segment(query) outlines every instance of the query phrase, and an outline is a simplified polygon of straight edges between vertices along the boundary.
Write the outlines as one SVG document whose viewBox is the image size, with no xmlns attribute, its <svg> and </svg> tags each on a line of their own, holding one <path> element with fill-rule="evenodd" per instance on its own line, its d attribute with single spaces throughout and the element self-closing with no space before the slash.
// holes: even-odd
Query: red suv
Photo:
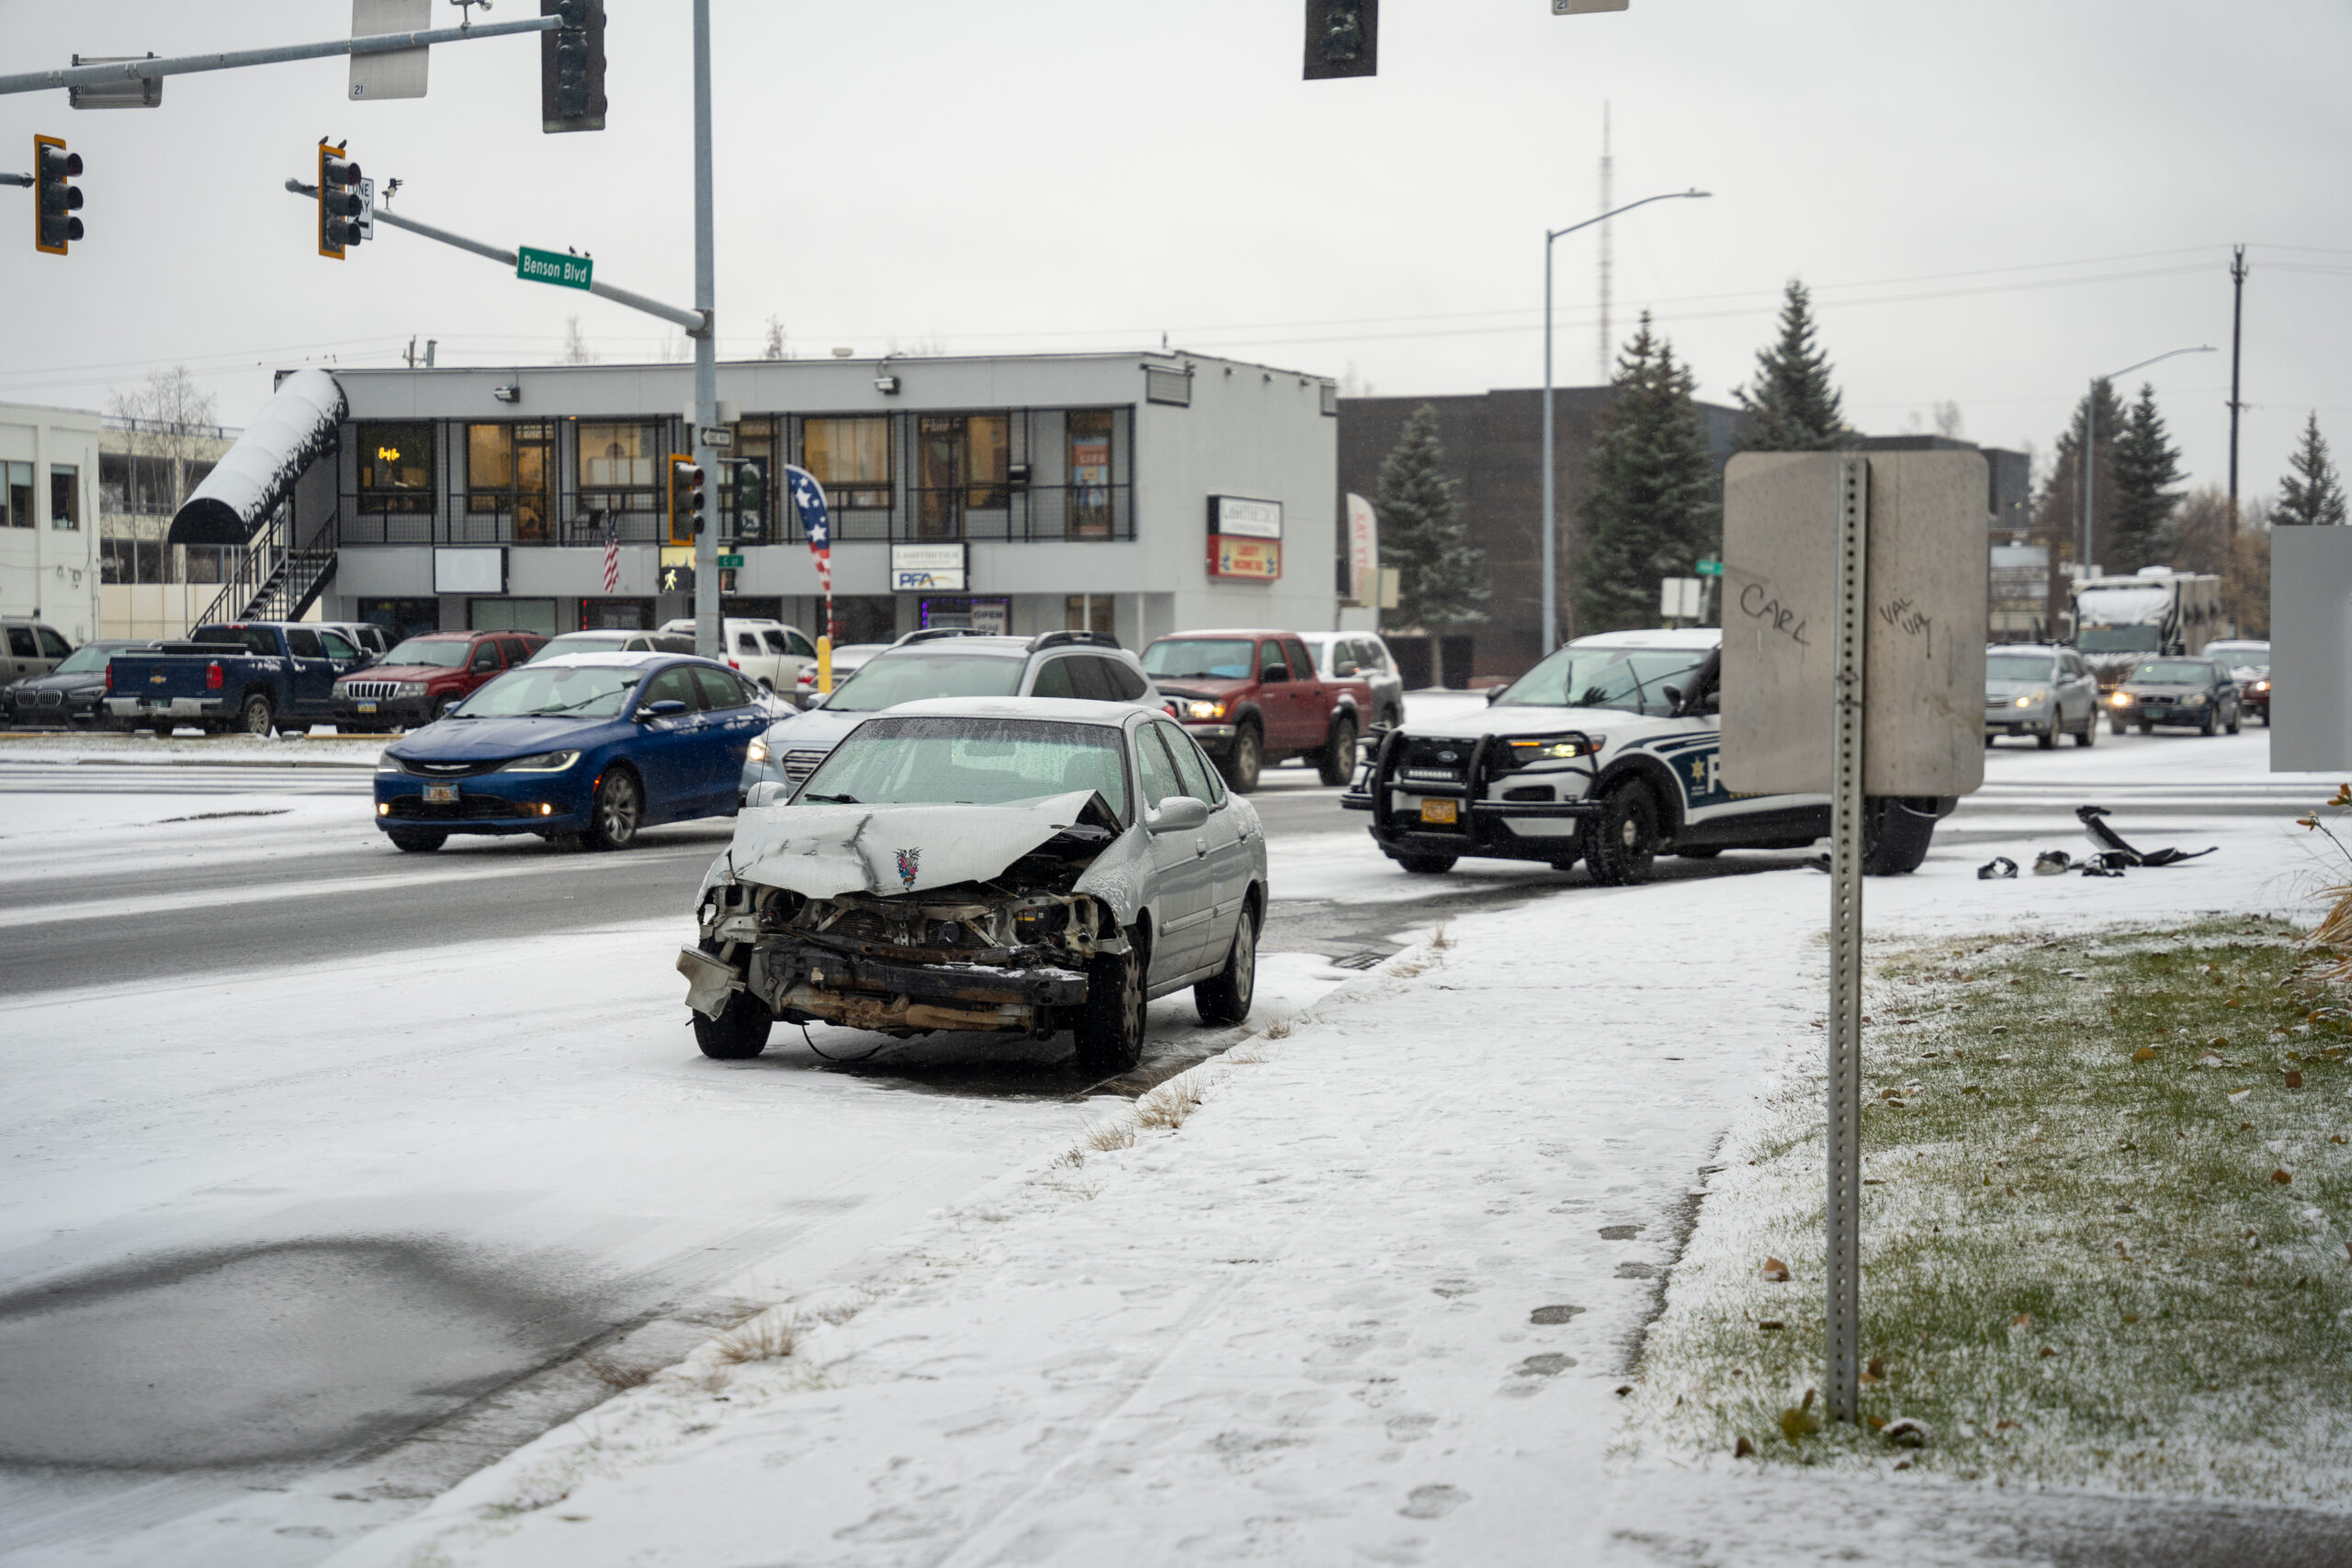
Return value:
<svg viewBox="0 0 2352 1568">
<path fill-rule="evenodd" d="M 420 634 L 399 642 L 379 663 L 339 679 L 334 689 L 337 728 L 348 731 L 418 727 L 436 720 L 448 705 L 460 700 L 507 670 L 524 664 L 548 638 L 534 633 L 448 631 Z"/>
<path fill-rule="evenodd" d="M 1312 758 L 1325 784 L 1345 785 L 1352 770 L 1356 739 L 1374 710 L 1371 687 L 1364 679 L 1324 679 L 1302 639 L 1295 633 L 1267 630 L 1185 631 L 1159 638 L 1142 650 L 1141 661 L 1175 716 L 1214 759 L 1234 790 L 1248 794 L 1256 787 L 1261 765 L 1293 757 Z"/>
</svg>

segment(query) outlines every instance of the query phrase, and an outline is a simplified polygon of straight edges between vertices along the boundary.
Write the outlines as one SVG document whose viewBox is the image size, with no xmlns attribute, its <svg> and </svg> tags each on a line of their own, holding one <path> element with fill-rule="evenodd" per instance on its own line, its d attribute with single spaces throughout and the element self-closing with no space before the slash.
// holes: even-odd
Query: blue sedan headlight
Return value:
<svg viewBox="0 0 2352 1568">
<path fill-rule="evenodd" d="M 577 750 L 560 750 L 515 759 L 503 764 L 503 771 L 513 773 L 552 773 L 567 770 L 578 761 L 581 754 Z"/>
</svg>

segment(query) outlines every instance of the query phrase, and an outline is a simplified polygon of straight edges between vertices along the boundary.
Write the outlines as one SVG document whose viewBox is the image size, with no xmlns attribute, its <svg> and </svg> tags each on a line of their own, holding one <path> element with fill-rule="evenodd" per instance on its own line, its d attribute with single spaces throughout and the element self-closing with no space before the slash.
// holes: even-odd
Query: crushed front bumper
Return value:
<svg viewBox="0 0 2352 1568">
<path fill-rule="evenodd" d="M 1060 1013 L 1086 1001 L 1089 977 L 1081 971 L 1047 964 L 1011 967 L 963 963 L 908 963 L 850 954 L 808 943 L 768 943 L 753 948 L 743 971 L 706 951 L 683 948 L 676 966 L 689 980 L 688 1005 L 714 1018 L 733 988 L 750 988 L 785 1022 L 824 1022 L 875 1032 L 904 1032 L 937 1030 L 1035 1032 L 1058 1026 Z"/>
</svg>

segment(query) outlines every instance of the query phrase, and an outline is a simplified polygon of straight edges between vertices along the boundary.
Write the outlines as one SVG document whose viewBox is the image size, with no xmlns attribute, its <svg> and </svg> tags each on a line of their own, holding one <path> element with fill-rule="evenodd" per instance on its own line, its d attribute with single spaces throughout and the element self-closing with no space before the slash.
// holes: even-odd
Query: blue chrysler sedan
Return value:
<svg viewBox="0 0 2352 1568">
<path fill-rule="evenodd" d="M 375 779 L 376 820 L 398 849 L 413 853 L 438 850 L 451 833 L 537 834 L 551 840 L 605 850 L 627 848 L 645 825 L 736 813 L 739 781 L 747 749 L 771 721 L 770 706 L 757 690 L 715 661 L 667 653 L 602 653 L 556 657 L 526 664 L 481 687 L 442 718 L 386 747 Z"/>
</svg>

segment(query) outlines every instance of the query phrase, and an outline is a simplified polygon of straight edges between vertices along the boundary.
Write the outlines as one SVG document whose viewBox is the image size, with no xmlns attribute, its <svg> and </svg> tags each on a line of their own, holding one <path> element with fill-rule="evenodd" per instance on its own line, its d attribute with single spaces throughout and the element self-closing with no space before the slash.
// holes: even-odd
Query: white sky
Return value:
<svg viewBox="0 0 2352 1568">
<path fill-rule="evenodd" d="M 1546 0 L 1386 0 L 1377 80 L 1304 84 L 1301 0 L 717 0 L 721 355 L 752 355 L 772 313 L 803 353 L 933 344 L 953 352 L 1182 346 L 1368 380 L 1385 394 L 1430 394 L 1540 384 L 1543 232 L 1594 213 L 1602 101 L 1613 104 L 1619 200 L 1697 185 L 1713 199 L 1658 204 L 1615 223 L 1619 338 L 1646 303 L 1716 400 L 1748 377 L 1786 276 L 1814 283 L 1850 418 L 1870 432 L 1899 432 L 1952 399 L 1976 440 L 2047 449 L 2088 377 L 2188 344 L 2221 347 L 2150 372 L 2196 483 L 2222 483 L 2226 464 L 2230 243 L 2249 243 L 2244 488 L 2272 490 L 2307 410 L 2352 457 L 2352 6 L 2344 0 L 1984 0 L 1967 6 L 1868 0 L 1636 0 L 1630 14 L 1554 18 Z M 85 158 L 89 237 L 64 261 L 33 253 L 27 191 L 0 254 L 0 399 L 94 407 L 153 367 L 187 363 L 243 423 L 282 364 L 389 364 L 413 334 L 438 338 L 441 364 L 531 364 L 555 355 L 571 313 L 605 360 L 662 357 L 662 323 L 390 230 L 343 265 L 314 255 L 310 207 L 280 189 L 332 132 L 373 175 L 404 180 L 396 209 L 495 242 L 593 251 L 600 278 L 692 304 L 687 0 L 609 0 L 611 130 L 550 138 L 538 131 L 536 39 L 436 48 L 426 100 L 352 106 L 342 59 L 169 79 L 159 111 L 73 112 L 57 92 L 0 98 L 1 167 L 28 167 L 32 132 L 62 133 Z M 64 64 L 72 53 L 178 53 L 329 38 L 349 30 L 344 0 L 0 0 L 0 72 Z M 1595 379 L 1594 249 L 1589 233 L 1560 241 L 1559 382 Z M 534 14 L 532 0 L 502 0 L 492 21 Z"/>
</svg>

